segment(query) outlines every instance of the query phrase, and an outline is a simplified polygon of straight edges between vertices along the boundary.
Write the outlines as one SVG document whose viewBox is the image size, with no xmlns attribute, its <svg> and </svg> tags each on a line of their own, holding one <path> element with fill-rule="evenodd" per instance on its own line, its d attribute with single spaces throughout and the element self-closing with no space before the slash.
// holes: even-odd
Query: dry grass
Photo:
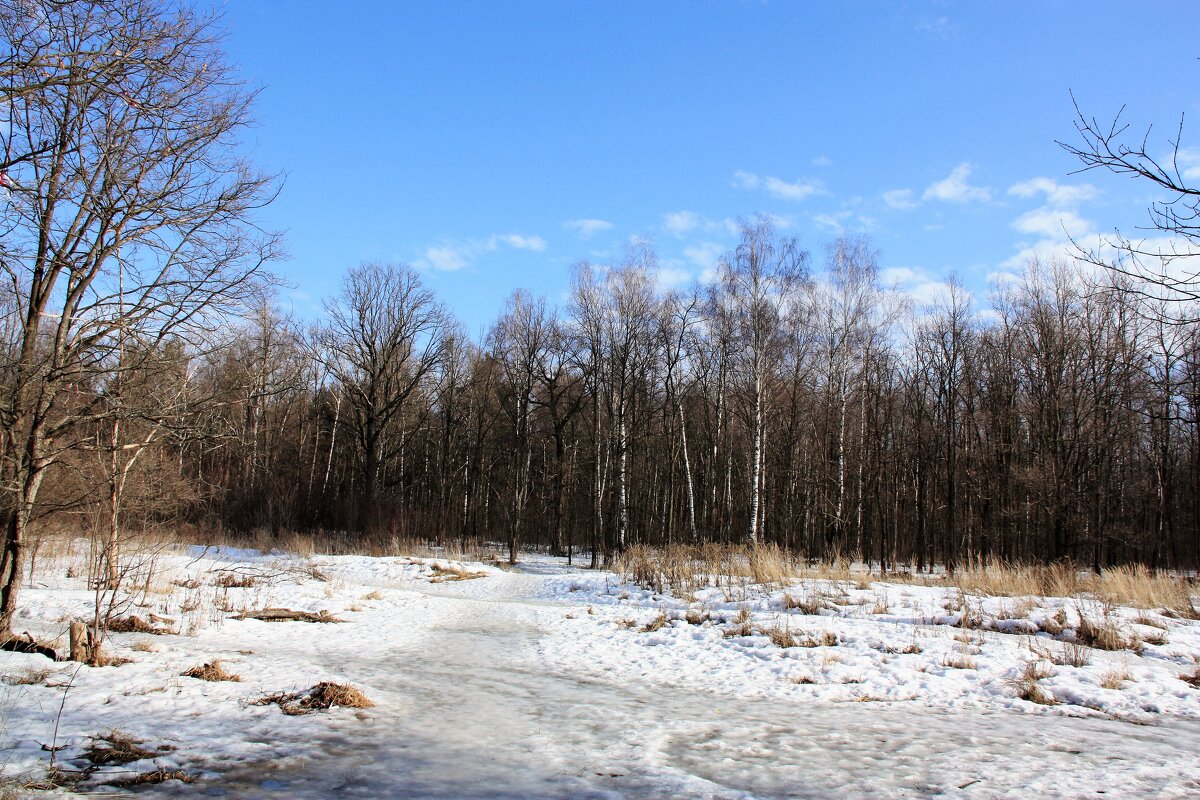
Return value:
<svg viewBox="0 0 1200 800">
<path fill-rule="evenodd" d="M 435 563 L 431 566 L 432 576 L 429 582 L 434 583 L 458 581 L 477 579 L 486 577 L 488 573 L 468 570 L 458 565 Z"/>
<path fill-rule="evenodd" d="M 653 619 L 641 628 L 641 632 L 648 633 L 657 631 L 664 627 L 669 621 L 669 617 L 666 611 L 662 611 Z"/>
<path fill-rule="evenodd" d="M 1189 675 L 1181 673 L 1180 678 L 1194 688 L 1200 689 L 1200 669 L 1198 669 Z"/>
<path fill-rule="evenodd" d="M 195 777 L 180 770 L 171 771 L 167 770 L 156 770 L 149 772 L 136 774 L 129 777 L 109 782 L 108 785 L 118 788 L 131 788 L 137 786 L 160 784 L 172 780 L 177 780 L 188 785 L 195 781 Z"/>
<path fill-rule="evenodd" d="M 724 638 L 728 638 L 749 636 L 753 634 L 752 619 L 752 615 L 748 608 L 742 607 L 734 619 L 732 627 L 726 629 L 723 633 Z"/>
<path fill-rule="evenodd" d="M 762 630 L 768 637 L 773 644 L 781 648 L 788 648 L 800 646 L 800 641 L 790 630 L 786 625 L 782 627 L 776 625 Z"/>
<path fill-rule="evenodd" d="M 250 588 L 257 585 L 257 579 L 252 575 L 230 571 L 226 571 L 219 574 L 214 583 L 215 586 L 226 589 L 233 588 Z"/>
<path fill-rule="evenodd" d="M 20 686 L 43 685 L 53 672 L 53 670 L 47 669 L 30 669 L 18 673 L 6 674 L 0 677 L 0 682 L 12 686 Z"/>
<path fill-rule="evenodd" d="M 239 620 L 252 619 L 269 622 L 296 621 L 314 623 L 339 623 L 344 621 L 323 610 L 316 612 L 311 612 L 280 608 L 268 608 L 255 611 L 248 611 L 233 618 Z"/>
<path fill-rule="evenodd" d="M 965 650 L 950 654 L 944 657 L 942 663 L 943 666 L 955 669 L 974 670 L 978 668 L 971 654 Z"/>
<path fill-rule="evenodd" d="M 216 659 L 211 662 L 190 669 L 184 672 L 182 676 L 213 682 L 241 682 L 240 676 L 226 671 L 220 660 Z"/>
<path fill-rule="evenodd" d="M 822 595 L 818 594 L 808 597 L 796 597 L 790 594 L 784 594 L 784 607 L 789 610 L 799 610 L 802 614 L 810 616 L 818 615 L 822 609 L 829 608 L 830 604 L 827 598 Z"/>
<path fill-rule="evenodd" d="M 1200 617 L 1200 611 L 1193 603 L 1193 586 L 1184 578 L 1152 572 L 1139 564 L 1108 568 L 1099 575 L 1066 562 L 1043 565 L 1023 565 L 994 559 L 965 565 L 956 570 L 953 577 L 899 572 L 880 576 L 890 582 L 940 586 L 953 585 L 974 596 L 1022 598 L 1017 616 L 1024 617 L 1034 608 L 1032 598 L 1089 596 L 1107 603 L 1143 609 L 1166 609 L 1179 616 Z M 756 549 L 709 544 L 700 546 L 677 545 L 665 549 L 634 545 L 618 556 L 614 568 L 629 581 L 660 594 L 671 591 L 682 597 L 702 588 L 726 586 L 737 580 L 764 585 L 785 585 L 800 579 L 827 580 L 834 584 L 870 588 L 870 574 L 843 560 L 812 565 L 773 546 L 762 546 Z"/>
<path fill-rule="evenodd" d="M 278 693 L 265 696 L 250 703 L 254 705 L 277 704 L 286 715 L 297 716 L 334 707 L 355 708 L 368 708 L 374 705 L 361 691 L 350 685 L 330 682 L 321 682 L 307 690 L 290 693 Z"/>
<path fill-rule="evenodd" d="M 1107 651 L 1117 651 L 1129 649 L 1136 651 L 1140 649 L 1138 640 L 1134 638 L 1126 638 L 1110 615 L 1106 614 L 1098 621 L 1081 612 L 1079 624 L 1075 627 L 1075 641 L 1083 645 Z"/>
<path fill-rule="evenodd" d="M 1168 644 L 1168 638 L 1165 632 L 1156 629 L 1150 632 L 1140 634 L 1139 638 L 1142 643 L 1157 646 L 1163 646 Z"/>
<path fill-rule="evenodd" d="M 1053 676 L 1053 669 L 1043 661 L 1035 659 L 1026 662 L 1021 672 L 1009 680 L 1018 697 L 1024 700 L 1043 705 L 1057 705 L 1057 700 L 1040 685 L 1040 681 Z"/>
<path fill-rule="evenodd" d="M 805 571 L 800 561 L 774 546 L 761 546 L 757 548 L 731 547 L 711 543 L 698 546 L 680 545 L 664 548 L 636 545 L 628 548 L 616 558 L 613 569 L 630 582 L 659 594 L 670 592 L 682 597 L 708 587 L 732 587 L 735 581 L 781 586 L 801 576 Z"/>
<path fill-rule="evenodd" d="M 1132 678 L 1129 672 L 1123 669 L 1113 669 L 1101 676 L 1100 684 L 1102 688 L 1114 690 L 1119 690 L 1123 688 L 1125 682 L 1130 681 Z"/>
<path fill-rule="evenodd" d="M 92 737 L 90 743 L 81 755 L 94 766 L 124 765 L 132 762 L 154 757 L 157 753 L 141 746 L 144 742 L 118 730 L 112 730 L 107 733 Z"/>
<path fill-rule="evenodd" d="M 130 646 L 132 650 L 140 652 L 157 652 L 157 646 L 149 640 L 143 639 L 135 642 Z"/>
<path fill-rule="evenodd" d="M 1044 618 L 1039 625 L 1040 630 L 1053 636 L 1057 636 L 1063 632 L 1067 626 L 1067 619 L 1065 609 L 1060 607 L 1054 615 Z"/>
<path fill-rule="evenodd" d="M 168 628 L 159 627 L 137 615 L 110 618 L 104 624 L 105 629 L 110 632 L 121 633 L 142 633 L 156 635 L 171 635 L 176 632 Z"/>
<path fill-rule="evenodd" d="M 1080 642 L 1062 642 L 1058 655 L 1053 658 L 1054 663 L 1061 666 L 1070 666 L 1078 668 L 1091 664 L 1091 648 Z"/>
</svg>

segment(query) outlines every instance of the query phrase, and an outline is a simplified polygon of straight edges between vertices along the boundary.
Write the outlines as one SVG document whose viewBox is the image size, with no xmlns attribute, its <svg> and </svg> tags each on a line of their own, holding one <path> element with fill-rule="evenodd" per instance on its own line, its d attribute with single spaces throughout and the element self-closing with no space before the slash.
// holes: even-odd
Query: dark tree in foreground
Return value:
<svg viewBox="0 0 1200 800">
<path fill-rule="evenodd" d="M 1123 121 L 1124 107 L 1108 122 L 1101 122 L 1085 113 L 1076 102 L 1076 129 L 1080 137 L 1075 142 L 1058 142 L 1062 148 L 1081 161 L 1081 172 L 1098 169 L 1139 180 L 1161 193 L 1163 198 L 1150 204 L 1148 232 L 1164 235 L 1167 240 L 1137 239 L 1117 231 L 1097 249 L 1080 248 L 1083 259 L 1131 278 L 1127 290 L 1151 302 L 1166 301 L 1158 307 L 1173 321 L 1191 321 L 1197 318 L 1196 302 L 1200 300 L 1200 188 L 1189 180 L 1189 150 L 1183 145 L 1184 119 L 1182 114 L 1171 138 L 1166 136 L 1164 145 L 1149 125 L 1141 134 Z"/>
<path fill-rule="evenodd" d="M 3 346 L 0 450 L 4 497 L 4 544 L 0 559 L 0 636 L 9 635 L 23 571 L 27 535 L 47 470 L 87 438 L 80 429 L 119 411 L 96 383 L 119 386 L 121 371 L 141 366 L 131 353 L 157 354 L 170 341 L 195 352 L 210 346 L 217 328 L 259 295 L 262 264 L 274 255 L 275 239 L 251 225 L 251 213 L 274 197 L 273 180 L 245 163 L 236 153 L 237 136 L 248 123 L 252 94 L 234 79 L 221 54 L 212 22 L 191 10 L 144 0 L 102 0 L 85 3 L 7 0 L 0 4 L 4 109 L 4 196 L 0 202 L 0 263 L 7 316 Z"/>
</svg>

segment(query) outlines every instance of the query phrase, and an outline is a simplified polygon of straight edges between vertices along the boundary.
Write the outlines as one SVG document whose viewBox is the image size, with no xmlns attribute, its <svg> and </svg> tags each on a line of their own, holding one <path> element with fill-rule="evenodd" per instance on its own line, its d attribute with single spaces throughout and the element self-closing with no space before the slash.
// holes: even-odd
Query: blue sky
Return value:
<svg viewBox="0 0 1200 800">
<path fill-rule="evenodd" d="M 664 286 L 699 278 L 737 239 L 733 221 L 769 213 L 822 263 L 825 245 L 841 231 L 868 234 L 880 252 L 885 277 L 922 299 L 952 270 L 978 292 L 993 274 L 1014 270 L 1032 253 L 1062 249 L 1064 228 L 1081 237 L 1144 223 L 1149 187 L 1098 173 L 1070 175 L 1077 165 L 1054 141 L 1074 137 L 1071 91 L 1087 111 L 1104 120 L 1121 109 L 1139 133 L 1150 122 L 1163 148 L 1184 111 L 1200 125 L 1199 3 L 762 2 L 339 2 L 228 0 L 219 6 L 229 33 L 226 49 L 247 80 L 263 89 L 247 147 L 258 164 L 288 176 L 279 200 L 263 214 L 267 225 L 286 231 L 290 259 L 276 268 L 292 285 L 279 300 L 302 316 L 316 316 L 347 268 L 362 261 L 404 261 L 425 271 L 429 284 L 475 335 L 486 329 L 513 288 L 525 287 L 558 303 L 566 293 L 572 263 L 620 261 L 632 237 L 651 240 L 659 256 Z M 1200 173 L 1200 138 L 1184 132 L 1197 158 L 1185 166 Z"/>
</svg>

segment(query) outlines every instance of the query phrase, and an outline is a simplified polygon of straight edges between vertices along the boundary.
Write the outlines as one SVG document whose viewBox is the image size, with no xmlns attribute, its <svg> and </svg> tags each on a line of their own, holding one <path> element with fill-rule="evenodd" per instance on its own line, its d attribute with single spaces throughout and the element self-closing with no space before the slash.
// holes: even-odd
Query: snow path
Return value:
<svg viewBox="0 0 1200 800">
<path fill-rule="evenodd" d="M 207 764 L 223 777 L 194 786 L 143 790 L 142 796 L 219 796 L 245 798 L 650 798 L 1093 797 L 1100 794 L 1129 797 L 1200 796 L 1200 776 L 1194 756 L 1200 743 L 1200 721 L 1165 717 L 1161 726 L 1139 726 L 1111 720 L 976 710 L 934 710 L 912 703 L 836 703 L 730 696 L 698 685 L 689 691 L 594 670 L 569 674 L 551 665 L 550 650 L 568 645 L 556 624 L 579 603 L 545 601 L 546 565 L 534 565 L 526 572 L 491 574 L 487 579 L 435 585 L 413 581 L 378 582 L 388 589 L 406 589 L 405 635 L 394 636 L 382 619 L 379 632 L 387 644 L 355 651 L 336 636 L 316 637 L 307 656 L 328 671 L 344 674 L 367 691 L 378 707 L 356 714 L 341 709 L 320 727 L 279 725 L 273 743 L 282 752 L 303 751 L 314 755 L 240 764 Z M 371 589 L 372 581 L 359 574 L 334 577 Z M 266 641 L 257 652 L 267 657 L 273 645 Z"/>
</svg>

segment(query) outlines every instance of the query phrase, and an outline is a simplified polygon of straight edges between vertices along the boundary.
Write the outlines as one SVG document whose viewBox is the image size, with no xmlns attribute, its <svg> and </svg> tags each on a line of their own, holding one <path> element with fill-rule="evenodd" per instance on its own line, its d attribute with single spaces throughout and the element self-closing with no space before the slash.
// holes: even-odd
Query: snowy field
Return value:
<svg viewBox="0 0 1200 800">
<path fill-rule="evenodd" d="M 159 556 L 138 581 L 124 613 L 137 615 L 164 633 L 110 633 L 106 653 L 129 663 L 95 668 L 2 652 L 4 775 L 27 782 L 43 781 L 51 749 L 64 775 L 108 796 L 269 798 L 576 798 L 1183 797 L 1200 797 L 1200 690 L 1189 683 L 1200 658 L 1200 622 L 1148 610 L 1105 607 L 1095 600 L 966 597 L 951 588 L 870 581 L 811 580 L 783 587 L 724 582 L 677 597 L 640 588 L 611 573 L 573 570 L 557 559 L 531 556 L 515 570 L 435 559 L 264 555 L 251 551 L 193 548 Z M 81 558 L 40 559 L 16 627 L 48 641 L 63 636 L 70 619 L 91 613 Z M 261 698 L 304 690 L 326 680 L 361 689 L 373 706 L 287 714 Z M 103 737 L 136 739 L 145 756 L 121 765 L 85 756 Z M 1110 651 L 1074 645 L 1084 619 L 1106 626 L 1129 646 Z M 267 621 L 235 618 L 268 607 L 323 613 L 340 621 Z M 240 681 L 207 681 L 182 674 L 216 659 Z M 123 789 L 113 785 L 156 770 L 189 778 Z M 67 795 L 60 789 L 31 791 L 33 797 Z"/>
</svg>

